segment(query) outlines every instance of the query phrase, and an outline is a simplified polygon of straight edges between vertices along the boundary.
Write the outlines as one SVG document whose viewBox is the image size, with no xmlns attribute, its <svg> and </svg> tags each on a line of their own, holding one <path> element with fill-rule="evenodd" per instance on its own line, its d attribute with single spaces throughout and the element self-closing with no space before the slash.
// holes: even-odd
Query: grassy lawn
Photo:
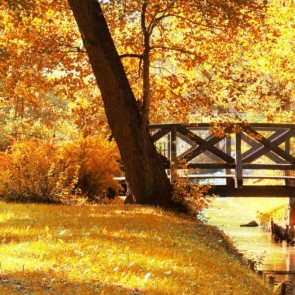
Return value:
<svg viewBox="0 0 295 295">
<path fill-rule="evenodd" d="M 261 280 L 238 261 L 228 248 L 221 235 L 213 228 L 197 221 L 172 214 L 152 207 L 117 205 L 85 206 L 50 205 L 30 204 L 12 204 L 0 203 L 0 294 L 130 294 L 244 294 L 259 295 L 271 293 Z"/>
</svg>

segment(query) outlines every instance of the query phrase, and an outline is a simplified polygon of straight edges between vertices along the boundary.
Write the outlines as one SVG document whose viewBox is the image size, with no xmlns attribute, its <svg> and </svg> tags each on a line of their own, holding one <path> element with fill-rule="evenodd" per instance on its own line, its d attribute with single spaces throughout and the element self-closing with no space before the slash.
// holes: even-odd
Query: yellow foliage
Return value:
<svg viewBox="0 0 295 295">
<path fill-rule="evenodd" d="M 88 137 L 69 142 L 62 143 L 58 148 L 58 156 L 62 163 L 64 163 L 69 171 L 66 172 L 70 175 L 73 175 L 74 171 L 77 171 L 74 178 L 75 180 L 75 187 L 91 198 L 100 197 L 106 194 L 108 188 L 119 189 L 118 183 L 112 179 L 113 177 L 120 172 L 119 166 L 117 161 L 119 157 L 118 151 L 114 142 L 110 142 L 103 136 L 94 137 L 88 136 Z"/>
<path fill-rule="evenodd" d="M 14 143 L 9 152 L 0 154 L 2 168 L 0 172 L 1 181 L 0 190 L 0 195 L 8 200 L 46 202 L 46 201 L 69 202 L 80 197 L 76 195 L 89 195 L 90 197 L 101 196 L 105 194 L 108 188 L 118 189 L 118 184 L 112 179 L 119 170 L 119 166 L 117 162 L 118 154 L 115 144 L 107 141 L 103 136 L 94 138 L 94 137 L 81 138 L 74 141 L 62 142 L 56 144 L 49 141 L 44 142 L 40 142 L 29 140 Z"/>
<path fill-rule="evenodd" d="M 273 218 L 276 223 L 280 223 L 284 224 L 286 222 L 286 218 L 288 215 L 288 205 L 285 203 L 271 209 L 263 211 L 259 215 L 260 222 L 264 227 L 269 228 L 270 226 L 271 219 Z"/>
<path fill-rule="evenodd" d="M 47 201 L 51 199 L 51 193 L 57 177 L 54 173 L 51 174 L 55 153 L 55 149 L 48 141 L 41 144 L 35 141 L 28 140 L 21 142 L 16 142 L 11 146 L 10 151 L 2 154 L 2 164 L 4 167 L 0 173 L 2 181 L 2 185 L 0 188 L 0 195 L 8 199 L 26 201 L 30 200 L 39 201 Z"/>
<path fill-rule="evenodd" d="M 191 180 L 187 177 L 180 177 L 176 172 L 173 177 L 174 178 L 173 185 L 173 195 L 172 199 L 175 204 L 176 208 L 183 212 L 187 212 L 190 214 L 196 214 L 206 207 L 212 202 L 212 197 L 207 194 L 210 184 L 204 185 Z"/>
</svg>

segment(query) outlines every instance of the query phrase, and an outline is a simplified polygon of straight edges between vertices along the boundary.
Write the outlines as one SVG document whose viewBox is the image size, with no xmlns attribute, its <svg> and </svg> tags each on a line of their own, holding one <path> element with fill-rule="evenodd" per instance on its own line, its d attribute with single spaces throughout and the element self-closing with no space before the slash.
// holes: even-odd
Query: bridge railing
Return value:
<svg viewBox="0 0 295 295">
<path fill-rule="evenodd" d="M 212 176 L 212 178 L 225 178 L 228 185 L 233 185 L 240 188 L 243 184 L 243 179 L 250 178 L 263 178 L 284 179 L 287 186 L 295 186 L 295 125 L 289 124 L 270 124 L 264 123 L 236 124 L 220 126 L 216 127 L 211 124 L 201 123 L 203 124 L 166 124 L 150 125 L 150 131 L 154 142 L 159 151 L 162 155 L 167 168 L 171 170 L 176 169 L 205 169 L 205 171 L 217 169 L 222 169 L 226 172 L 221 176 Z M 270 170 L 274 172 L 272 175 L 263 175 L 258 177 L 257 175 L 249 175 L 249 170 Z M 278 175 L 275 171 L 284 171 L 283 175 Z M 195 174 L 194 178 L 199 178 L 203 176 Z"/>
</svg>

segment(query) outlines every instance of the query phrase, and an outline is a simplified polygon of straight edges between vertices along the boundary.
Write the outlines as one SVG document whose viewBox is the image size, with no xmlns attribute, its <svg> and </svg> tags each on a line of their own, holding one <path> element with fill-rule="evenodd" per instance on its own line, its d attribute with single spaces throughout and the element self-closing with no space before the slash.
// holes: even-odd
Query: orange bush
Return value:
<svg viewBox="0 0 295 295">
<path fill-rule="evenodd" d="M 188 213 L 192 215 L 198 214 L 201 210 L 207 207 L 212 201 L 212 196 L 208 195 L 208 189 L 210 188 L 210 184 L 204 185 L 191 180 L 187 177 L 181 177 L 176 173 L 174 173 L 174 180 L 172 184 L 173 190 L 173 195 L 172 200 L 174 204 L 176 210 Z"/>
<path fill-rule="evenodd" d="M 88 137 L 69 142 L 62 143 L 58 148 L 58 157 L 64 166 L 65 180 L 69 180 L 68 174 L 72 175 L 78 166 L 79 168 L 75 177 L 77 181 L 76 185 L 76 189 L 86 195 L 91 199 L 95 199 L 99 197 L 104 196 L 109 188 L 113 188 L 115 190 L 119 189 L 119 184 L 112 179 L 116 174 L 120 173 L 119 165 L 117 161 L 119 158 L 119 154 L 114 142 L 110 142 L 103 136 L 94 137 L 88 136 Z"/>
<path fill-rule="evenodd" d="M 118 154 L 115 144 L 107 141 L 104 137 L 101 136 L 96 138 L 92 137 L 54 144 L 48 141 L 44 142 L 39 142 L 28 140 L 14 143 L 9 152 L 0 154 L 1 166 L 0 176 L 2 180 L 0 186 L 0 195 L 8 200 L 25 201 L 56 202 L 68 202 L 85 195 L 95 199 L 104 195 L 109 187 L 117 189 L 118 185 L 113 179 L 114 175 L 119 172 L 119 166 L 117 162 Z"/>
<path fill-rule="evenodd" d="M 35 141 L 29 140 L 20 142 L 16 142 L 10 147 L 10 152 L 2 153 L 2 157 L 4 166 L 1 177 L 3 181 L 0 192 L 6 199 L 24 201 L 28 200 L 41 201 L 48 201 L 51 197 L 50 191 L 52 190 L 52 185 L 54 185 L 54 181 L 49 173 L 54 157 L 55 152 L 54 147 L 52 147 L 48 141 L 41 144 Z"/>
</svg>

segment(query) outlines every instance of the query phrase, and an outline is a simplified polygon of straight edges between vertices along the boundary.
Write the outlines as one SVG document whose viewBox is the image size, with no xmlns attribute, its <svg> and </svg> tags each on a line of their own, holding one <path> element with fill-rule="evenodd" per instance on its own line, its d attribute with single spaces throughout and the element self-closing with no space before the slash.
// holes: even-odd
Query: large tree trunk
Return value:
<svg viewBox="0 0 295 295">
<path fill-rule="evenodd" d="M 149 134 L 148 127 L 142 117 L 136 105 L 136 101 L 108 28 L 107 24 L 100 6 L 97 0 L 68 0 L 79 28 L 96 79 L 101 92 L 109 125 L 119 148 L 125 171 L 128 187 L 137 203 L 146 204 L 153 204 L 168 207 L 171 203 L 171 186 Z"/>
</svg>

